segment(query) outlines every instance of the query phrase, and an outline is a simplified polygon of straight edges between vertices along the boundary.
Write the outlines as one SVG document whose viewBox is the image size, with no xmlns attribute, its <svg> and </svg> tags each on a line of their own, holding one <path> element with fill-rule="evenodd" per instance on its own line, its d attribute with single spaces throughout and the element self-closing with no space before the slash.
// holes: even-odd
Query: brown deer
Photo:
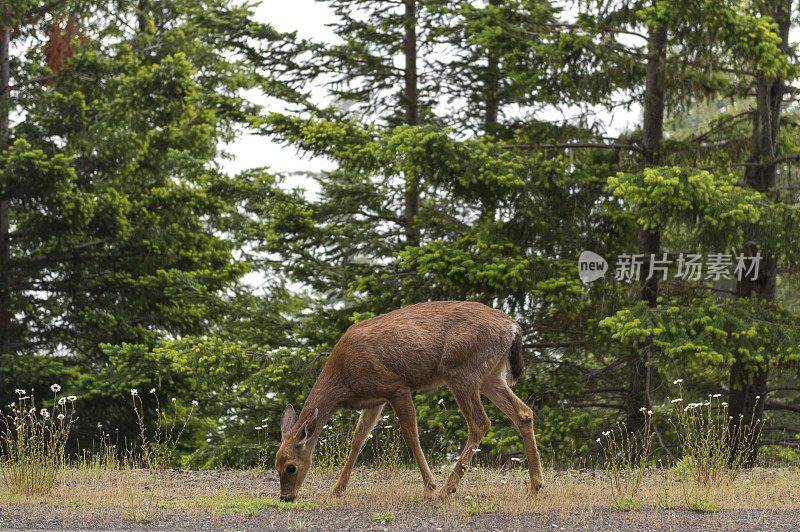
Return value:
<svg viewBox="0 0 800 532">
<path fill-rule="evenodd" d="M 281 418 L 282 441 L 276 455 L 275 467 L 280 476 L 281 500 L 290 501 L 295 498 L 311 465 L 313 451 L 323 426 L 336 411 L 343 408 L 358 409 L 361 413 L 352 438 L 350 454 L 331 492 L 338 495 L 345 491 L 355 461 L 387 402 L 391 405 L 399 421 L 404 439 L 414 455 L 422 476 L 424 496 L 432 496 L 436 485 L 419 443 L 412 392 L 446 385 L 450 388 L 468 424 L 468 442 L 438 495 L 443 497 L 455 492 L 458 483 L 470 464 L 474 453 L 491 424 L 482 405 L 480 394 L 484 394 L 515 423 L 522 435 L 529 468 L 531 493 L 536 494 L 543 484 L 541 464 L 533 429 L 532 411 L 510 388 L 523 371 L 521 327 L 503 312 L 475 302 L 442 301 L 416 304 L 352 325 L 335 345 L 298 416 L 291 405 L 287 406 Z"/>
</svg>

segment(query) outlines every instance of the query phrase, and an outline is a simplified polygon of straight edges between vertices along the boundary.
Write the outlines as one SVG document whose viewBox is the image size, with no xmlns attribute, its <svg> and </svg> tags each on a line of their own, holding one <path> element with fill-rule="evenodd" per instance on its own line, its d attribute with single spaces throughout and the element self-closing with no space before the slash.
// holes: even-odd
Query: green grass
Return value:
<svg viewBox="0 0 800 532">
<path fill-rule="evenodd" d="M 290 502 L 283 502 L 273 497 L 236 497 L 232 498 L 221 496 L 210 496 L 208 497 L 198 497 L 182 499 L 176 499 L 165 501 L 159 504 L 159 508 L 174 509 L 189 509 L 196 508 L 205 509 L 217 515 L 240 513 L 252 516 L 259 512 L 274 508 L 281 511 L 298 510 L 307 510 L 319 508 L 320 504 L 316 502 L 305 500 Z"/>
<path fill-rule="evenodd" d="M 471 502 L 467 508 L 466 507 L 465 515 L 471 517 L 492 513 L 497 513 L 499 510 L 499 503 L 496 501 L 486 505 L 480 501 L 476 500 Z"/>
<path fill-rule="evenodd" d="M 370 520 L 374 522 L 384 524 L 393 522 L 395 519 L 391 512 L 384 511 L 382 512 L 375 512 L 370 515 Z"/>
<path fill-rule="evenodd" d="M 703 513 L 711 513 L 715 512 L 719 509 L 719 505 L 712 502 L 707 498 L 703 497 L 697 497 L 697 498 L 686 499 L 686 507 L 691 510 L 696 512 Z"/>
<path fill-rule="evenodd" d="M 627 512 L 632 511 L 644 505 L 644 501 L 634 498 L 630 497 L 618 496 L 614 496 L 611 501 L 611 507 L 619 511 Z"/>
</svg>

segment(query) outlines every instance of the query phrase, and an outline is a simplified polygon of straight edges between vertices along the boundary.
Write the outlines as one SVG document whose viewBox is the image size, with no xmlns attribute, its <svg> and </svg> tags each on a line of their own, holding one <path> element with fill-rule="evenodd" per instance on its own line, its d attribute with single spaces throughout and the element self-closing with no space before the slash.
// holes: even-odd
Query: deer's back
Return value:
<svg viewBox="0 0 800 532">
<path fill-rule="evenodd" d="M 438 386 L 460 376 L 487 371 L 499 363 L 501 357 L 506 357 L 518 325 L 503 312 L 475 302 L 442 301 L 416 304 L 361 322 L 350 327 L 335 346 L 326 364 L 326 369 L 340 376 L 355 394 L 378 396 L 402 384 L 416 390 Z"/>
</svg>

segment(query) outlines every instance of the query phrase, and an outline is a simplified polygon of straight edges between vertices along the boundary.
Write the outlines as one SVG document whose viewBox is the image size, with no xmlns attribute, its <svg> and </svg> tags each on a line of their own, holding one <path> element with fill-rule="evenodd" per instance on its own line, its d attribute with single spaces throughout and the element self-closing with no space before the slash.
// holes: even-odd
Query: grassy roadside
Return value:
<svg viewBox="0 0 800 532">
<path fill-rule="evenodd" d="M 348 451 L 349 431 L 321 440 L 314 469 L 309 473 L 296 503 L 278 502 L 279 486 L 277 474 L 270 469 L 194 471 L 169 469 L 170 458 L 193 409 L 182 414 L 173 404 L 166 412 L 158 408 L 157 428 L 146 432 L 138 390 L 130 390 L 140 426 L 140 440 L 119 461 L 112 446 L 70 464 L 63 450 L 72 420 L 74 397 L 58 397 L 59 385 L 53 384 L 52 410 L 29 408 L 33 398 L 18 390 L 20 397 L 0 432 L 0 443 L 8 456 L 0 463 L 0 528 L 160 528 L 164 529 L 317 528 L 426 528 L 459 529 L 466 523 L 476 525 L 488 520 L 492 529 L 530 528 L 532 521 L 554 519 L 581 529 L 605 518 L 613 529 L 635 529 L 642 521 L 662 525 L 665 518 L 684 528 L 689 520 L 707 520 L 716 529 L 753 526 L 769 514 L 795 521 L 789 529 L 800 529 L 800 469 L 794 463 L 787 467 L 743 468 L 739 455 L 727 453 L 727 405 L 711 394 L 705 402 L 683 404 L 683 397 L 673 400 L 676 428 L 681 436 L 682 458 L 671 468 L 654 467 L 649 455 L 654 435 L 649 424 L 654 413 L 646 411 L 646 428 L 629 438 L 623 425 L 612 427 L 595 440 L 604 450 L 604 469 L 546 470 L 544 488 L 535 499 L 527 495 L 528 472 L 524 463 L 512 457 L 509 468 L 492 467 L 491 456 L 465 474 L 456 494 L 444 500 L 424 499 L 418 471 L 406 465 L 399 429 L 388 425 L 372 443 L 377 457 L 374 468 L 355 468 L 347 493 L 339 499 L 328 494 Z M 453 465 L 442 465 L 433 472 L 442 483 Z"/>
<path fill-rule="evenodd" d="M 174 513 L 188 520 L 219 519 L 233 514 L 248 517 L 288 513 L 301 521 L 305 512 L 324 511 L 358 511 L 374 523 L 389 524 L 401 513 L 433 513 L 445 527 L 484 515 L 567 514 L 573 517 L 611 509 L 610 478 L 606 472 L 594 470 L 547 471 L 545 488 L 535 500 L 527 497 L 524 482 L 528 474 L 521 469 L 507 470 L 476 468 L 467 474 L 455 495 L 444 501 L 422 499 L 417 470 L 403 469 L 393 471 L 356 468 L 347 495 L 340 498 L 329 497 L 328 490 L 335 480 L 335 471 L 319 468 L 311 473 L 297 502 L 288 504 L 277 502 L 278 482 L 274 472 L 257 470 L 243 471 L 161 471 L 156 474 L 140 469 L 67 468 L 51 493 L 34 497 L 11 493 L 4 485 L 0 493 L 0 517 L 22 513 L 44 516 L 56 523 L 62 520 L 90 522 L 97 519 L 114 522 L 148 523 L 154 516 Z M 715 506 L 714 511 L 749 510 L 756 512 L 791 512 L 800 510 L 800 471 L 796 468 L 760 468 L 742 472 L 734 482 L 711 486 L 703 495 Z M 647 469 L 639 493 L 641 503 L 629 511 L 611 510 L 634 521 L 643 510 L 693 508 L 686 505 L 687 481 L 675 470 Z M 438 470 L 437 478 L 444 479 L 444 471 Z"/>
</svg>

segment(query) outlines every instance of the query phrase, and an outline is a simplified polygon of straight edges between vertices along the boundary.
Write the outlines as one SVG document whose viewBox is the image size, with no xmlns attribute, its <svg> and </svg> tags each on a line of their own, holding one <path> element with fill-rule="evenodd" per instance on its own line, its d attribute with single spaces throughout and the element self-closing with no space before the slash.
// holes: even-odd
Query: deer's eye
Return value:
<svg viewBox="0 0 800 532">
<path fill-rule="evenodd" d="M 287 474 L 291 474 L 295 473 L 296 469 L 296 466 L 292 464 L 287 466 L 286 471 Z"/>
</svg>

